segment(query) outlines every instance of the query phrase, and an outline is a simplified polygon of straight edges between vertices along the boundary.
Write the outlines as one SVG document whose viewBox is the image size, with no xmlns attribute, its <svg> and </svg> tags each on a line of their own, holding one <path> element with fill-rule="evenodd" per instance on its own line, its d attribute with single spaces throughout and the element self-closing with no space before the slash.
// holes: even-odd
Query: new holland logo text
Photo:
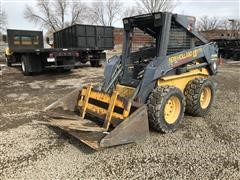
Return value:
<svg viewBox="0 0 240 180">
<path fill-rule="evenodd" d="M 177 62 L 186 60 L 191 59 L 198 56 L 202 51 L 202 48 L 198 48 L 200 49 L 194 49 L 196 50 L 189 51 L 173 56 L 169 57 L 169 59 L 168 60 L 170 64 L 172 64 L 177 63 Z"/>
</svg>

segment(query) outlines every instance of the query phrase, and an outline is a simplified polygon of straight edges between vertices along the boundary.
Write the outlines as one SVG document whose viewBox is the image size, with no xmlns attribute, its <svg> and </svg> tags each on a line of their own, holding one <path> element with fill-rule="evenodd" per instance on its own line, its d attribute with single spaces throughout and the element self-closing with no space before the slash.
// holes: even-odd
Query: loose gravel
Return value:
<svg viewBox="0 0 240 180">
<path fill-rule="evenodd" d="M 148 178 L 155 179 L 240 179 L 240 90 L 240 63 L 228 63 L 221 66 L 218 74 L 214 79 L 218 84 L 218 88 L 216 101 L 208 115 L 203 118 L 186 116 L 181 126 L 175 133 L 167 134 L 161 134 L 151 131 L 150 135 L 143 141 L 131 144 L 114 147 L 102 150 L 96 152 L 69 135 L 56 128 L 51 128 L 35 123 L 36 120 L 42 120 L 42 116 L 38 112 L 43 108 L 81 84 L 87 84 L 91 82 L 94 84 L 99 84 L 103 76 L 103 68 L 92 68 L 88 66 L 73 70 L 73 72 L 65 74 L 50 73 L 29 77 L 24 77 L 18 69 L 12 68 L 0 80 L 0 179 L 144 179 Z"/>
</svg>

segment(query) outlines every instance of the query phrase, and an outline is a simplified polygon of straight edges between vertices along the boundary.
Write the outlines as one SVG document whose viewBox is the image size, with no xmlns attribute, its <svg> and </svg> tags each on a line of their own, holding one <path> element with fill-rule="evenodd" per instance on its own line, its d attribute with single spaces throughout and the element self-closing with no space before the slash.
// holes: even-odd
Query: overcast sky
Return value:
<svg viewBox="0 0 240 180">
<path fill-rule="evenodd" d="M 179 0 L 178 4 L 174 11 L 177 13 L 199 17 L 207 15 L 208 16 L 218 16 L 224 18 L 229 18 L 240 19 L 240 0 Z M 8 17 L 8 21 L 7 28 L 18 29 L 41 30 L 39 26 L 28 22 L 27 20 L 23 18 L 23 13 L 24 9 L 27 4 L 35 9 L 36 0 L 0 0 L 0 8 L 4 8 L 6 12 Z M 121 0 L 126 6 L 130 6 L 134 0 Z M 120 21 L 114 25 L 117 26 L 121 26 L 121 21 Z M 86 3 L 90 2 L 88 0 Z"/>
</svg>

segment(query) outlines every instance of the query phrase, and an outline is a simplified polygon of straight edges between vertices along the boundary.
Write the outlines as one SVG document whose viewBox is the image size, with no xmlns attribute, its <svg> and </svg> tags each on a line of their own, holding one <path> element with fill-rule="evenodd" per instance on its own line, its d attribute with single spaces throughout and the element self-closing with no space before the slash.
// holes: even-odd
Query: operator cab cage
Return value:
<svg viewBox="0 0 240 180">
<path fill-rule="evenodd" d="M 195 18 L 191 16 L 187 16 L 169 13 L 170 12 L 159 12 L 155 13 L 147 14 L 125 18 L 123 20 L 124 27 L 125 33 L 123 51 L 122 56 L 124 68 L 125 73 L 122 73 L 126 76 L 121 80 L 123 84 L 132 84 L 132 86 L 136 86 L 138 83 L 137 79 L 139 78 L 138 75 L 154 57 L 165 57 L 169 55 L 183 51 L 188 50 L 195 47 L 195 41 L 197 40 L 204 44 L 208 42 L 195 31 Z M 140 30 L 151 37 L 153 42 L 150 46 L 141 48 L 137 51 L 133 51 L 134 37 L 134 33 L 136 29 Z M 136 82 L 134 83 L 130 83 L 129 81 L 133 82 L 135 78 Z M 131 81 L 129 77 L 133 78 Z M 132 68 L 132 72 L 130 72 Z"/>
</svg>

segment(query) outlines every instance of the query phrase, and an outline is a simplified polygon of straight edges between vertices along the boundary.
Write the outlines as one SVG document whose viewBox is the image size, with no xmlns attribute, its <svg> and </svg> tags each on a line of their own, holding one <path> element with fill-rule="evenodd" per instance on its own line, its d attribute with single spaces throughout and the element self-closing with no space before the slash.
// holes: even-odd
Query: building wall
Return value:
<svg viewBox="0 0 240 180">
<path fill-rule="evenodd" d="M 153 42 L 153 38 L 152 38 L 148 35 L 143 33 L 143 32 L 139 30 L 135 30 L 134 33 L 133 43 L 150 44 Z M 114 28 L 114 44 L 118 46 L 123 44 L 124 30 L 125 29 L 119 28 Z"/>
<path fill-rule="evenodd" d="M 110 51 L 107 51 L 108 58 L 114 55 L 120 55 L 122 53 L 122 49 L 124 38 L 124 29 L 122 28 L 114 28 L 114 49 Z M 154 41 L 154 39 L 140 30 L 135 30 L 134 33 L 133 42 L 134 48 L 139 49 L 137 48 L 142 47 L 146 45 L 152 44 Z"/>
<path fill-rule="evenodd" d="M 232 38 L 230 39 L 240 38 L 240 33 L 239 31 L 223 30 L 211 30 L 207 31 L 200 32 L 207 40 L 216 39 L 225 38 L 223 39 Z"/>
</svg>

